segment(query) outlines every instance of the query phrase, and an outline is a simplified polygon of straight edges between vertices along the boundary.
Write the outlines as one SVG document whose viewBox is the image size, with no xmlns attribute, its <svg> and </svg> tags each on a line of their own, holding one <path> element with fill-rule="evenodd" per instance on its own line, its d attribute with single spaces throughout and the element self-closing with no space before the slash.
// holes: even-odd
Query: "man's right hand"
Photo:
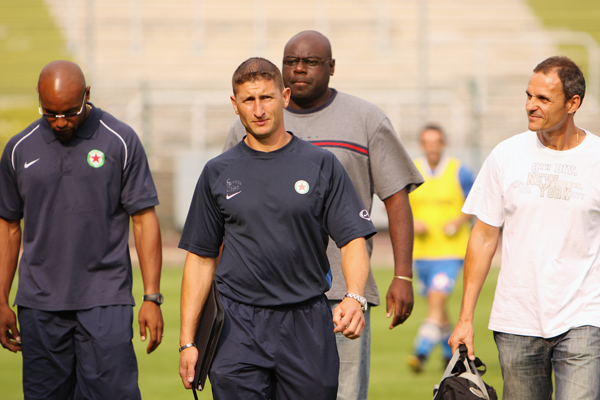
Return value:
<svg viewBox="0 0 600 400">
<path fill-rule="evenodd" d="M 20 334 L 17 327 L 16 315 L 7 304 L 0 306 L 0 344 L 5 348 L 14 353 L 21 351 L 21 341 Z"/>
<path fill-rule="evenodd" d="M 465 344 L 468 350 L 468 356 L 470 360 L 475 360 L 474 349 L 474 331 L 473 327 L 472 322 L 462 322 L 459 320 L 455 327 L 453 332 L 448 341 L 448 343 L 454 352 L 456 351 L 461 343 Z"/>
<path fill-rule="evenodd" d="M 195 374 L 195 368 L 198 358 L 198 351 L 196 347 L 188 347 L 180 352 L 180 356 L 179 373 L 181 377 L 183 384 L 186 389 L 191 389 Z"/>
</svg>

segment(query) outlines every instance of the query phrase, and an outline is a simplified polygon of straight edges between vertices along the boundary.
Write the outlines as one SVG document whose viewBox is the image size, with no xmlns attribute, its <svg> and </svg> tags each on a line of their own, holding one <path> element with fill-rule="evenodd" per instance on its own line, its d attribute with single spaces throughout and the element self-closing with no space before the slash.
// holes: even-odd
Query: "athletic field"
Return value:
<svg viewBox="0 0 600 400">
<path fill-rule="evenodd" d="M 16 103 L 11 97 L 8 105 L 0 103 L 0 150 L 9 137 L 19 132 L 37 117 L 37 101 L 34 90 L 40 66 L 52 59 L 67 58 L 61 36 L 47 12 L 43 0 L 0 0 L 0 49 L 4 55 L 0 60 L 0 101 L 4 96 L 26 96 Z M 373 338 L 370 395 L 372 400 L 431 399 L 433 386 L 439 381 L 444 368 L 439 351 L 434 353 L 424 372 L 419 375 L 411 373 L 406 364 L 406 357 L 410 354 L 416 330 L 425 313 L 425 304 L 417 295 L 415 308 L 408 322 L 392 331 L 388 330 L 384 306 L 374 308 L 372 315 Z M 138 329 L 134 329 L 134 338 L 140 369 L 140 385 L 144 400 L 191 399 L 193 395 L 183 389 L 178 374 L 179 292 L 182 271 L 181 266 L 168 266 L 163 269 L 162 291 L 168 301 L 162 306 L 166 326 L 163 344 L 151 355 L 145 355 L 145 344 L 140 343 Z M 587 31 L 600 43 L 600 2 L 596 0 L 527 0 L 546 27 Z M 491 332 L 486 329 L 498 270 L 493 268 L 479 299 L 476 317 L 476 353 L 489 366 L 484 381 L 495 387 L 501 397 L 502 382 L 496 351 Z M 23 400 L 21 385 L 21 357 L 0 348 L 0 400 Z M 384 299 L 392 272 L 389 265 L 375 265 L 376 278 Z M 460 281 L 449 303 L 453 321 L 458 315 L 462 286 Z M 580 49 L 572 48 L 565 52 L 585 66 L 585 59 Z M 135 298 L 140 300 L 142 292 L 139 270 L 135 270 Z M 199 394 L 201 399 L 211 399 L 210 391 Z M 11 301 L 14 296 L 15 281 Z"/>
<path fill-rule="evenodd" d="M 388 327 L 389 323 L 386 319 L 384 305 L 372 309 L 372 353 L 371 380 L 369 398 L 374 400 L 423 399 L 431 399 L 433 386 L 438 383 L 443 373 L 443 365 L 439 351 L 434 352 L 429 363 L 421 374 L 415 375 L 409 369 L 405 360 L 412 350 L 413 340 L 420 322 L 424 316 L 426 308 L 422 299 L 417 295 L 414 310 L 411 317 L 405 324 L 390 331 Z M 139 341 L 139 329 L 134 322 L 134 339 L 140 372 L 139 382 L 144 400 L 166 400 L 193 399 L 192 393 L 185 390 L 182 385 L 178 374 L 179 298 L 182 270 L 181 266 L 168 266 L 163 269 L 161 288 L 166 300 L 162 307 L 165 324 L 165 336 L 160 347 L 151 355 L 144 354 L 146 345 Z M 488 365 L 488 372 L 484 378 L 487 383 L 495 387 L 500 395 L 502 382 L 496 349 L 491 332 L 487 330 L 487 322 L 490 312 L 498 269 L 492 269 L 481 295 L 477 310 L 476 331 L 476 354 Z M 21 384 L 21 355 L 10 353 L 4 349 L 0 349 L 0 400 L 16 400 L 23 399 Z M 375 266 L 375 276 L 384 298 L 392 273 L 391 266 Z M 453 321 L 458 315 L 462 290 L 462 276 L 449 303 Z M 139 268 L 134 270 L 134 295 L 138 303 L 143 293 Z M 208 389 L 199 395 L 201 399 L 213 399 Z M 14 297 L 15 282 L 11 296 L 11 302 Z M 135 316 L 140 308 L 136 307 Z"/>
</svg>

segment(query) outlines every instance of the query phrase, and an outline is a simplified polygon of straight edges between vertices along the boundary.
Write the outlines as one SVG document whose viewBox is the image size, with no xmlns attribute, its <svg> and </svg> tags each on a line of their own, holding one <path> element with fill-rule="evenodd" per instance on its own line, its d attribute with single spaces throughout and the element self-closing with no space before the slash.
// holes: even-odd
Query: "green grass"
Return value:
<svg viewBox="0 0 600 400">
<path fill-rule="evenodd" d="M 532 8 L 540 19 L 545 27 L 556 29 L 562 29 L 587 32 L 591 35 L 600 43 L 600 3 L 596 0 L 571 0 L 567 1 L 561 0 L 527 0 L 527 2 Z"/>
<path fill-rule="evenodd" d="M 71 59 L 65 48 L 65 42 L 60 33 L 43 0 L 0 0 L 0 148 L 4 148 L 7 140 L 12 136 L 18 133 L 39 117 L 37 110 L 37 96 L 35 90 L 39 74 L 43 66 L 49 62 L 58 59 Z"/>
<path fill-rule="evenodd" d="M 372 308 L 372 353 L 371 376 L 369 398 L 376 400 L 419 399 L 431 399 L 433 386 L 439 382 L 444 368 L 439 350 L 435 351 L 424 371 L 418 375 L 412 374 L 406 363 L 406 358 L 412 351 L 413 341 L 420 322 L 425 317 L 425 304 L 421 298 L 417 296 L 414 310 L 411 317 L 405 324 L 389 331 L 384 306 Z M 139 381 L 143 399 L 148 400 L 180 399 L 189 400 L 193 396 L 183 388 L 178 374 L 179 296 L 182 268 L 164 268 L 161 286 L 161 290 L 166 299 L 162 307 L 165 324 L 165 336 L 161 345 L 155 352 L 149 355 L 145 353 L 146 344 L 139 340 L 139 328 L 134 323 L 134 346 L 137 354 L 140 374 Z M 476 335 L 476 354 L 488 365 L 488 372 L 483 379 L 495 388 L 501 395 L 502 382 L 496 349 L 491 332 L 486 329 L 492 302 L 498 270 L 493 268 L 482 292 L 478 306 L 475 323 Z M 21 386 L 21 355 L 12 353 L 0 348 L 0 400 L 15 400 L 23 398 Z M 375 276 L 384 298 L 392 273 L 391 269 L 375 269 Z M 458 283 L 454 296 L 450 297 L 449 306 L 452 317 L 456 319 L 460 305 L 460 298 L 462 291 L 462 283 Z M 139 269 L 134 269 L 134 294 L 137 302 L 143 294 Z M 200 398 L 211 399 L 210 388 L 200 394 Z M 14 295 L 14 287 L 10 298 Z"/>
<path fill-rule="evenodd" d="M 439 383 L 445 367 L 439 347 L 434 350 L 421 374 L 414 374 L 409 368 L 406 362 L 407 357 L 412 354 L 414 341 L 419 325 L 426 315 L 426 305 L 423 299 L 415 293 L 415 307 L 409 320 L 391 331 L 388 329 L 389 323 L 385 318 L 385 309 L 384 305 L 372 309 L 372 359 L 369 398 L 376 400 L 409 399 L 431 399 L 434 385 Z M 481 358 L 488 368 L 484 381 L 496 389 L 501 399 L 502 381 L 497 352 L 492 333 L 487 326 L 499 269 L 494 268 L 490 272 L 479 299 L 474 324 L 476 334 L 475 341 L 476 355 Z M 455 321 L 459 314 L 462 291 L 462 274 L 453 295 L 449 298 L 448 309 L 452 320 Z M 388 286 L 391 270 L 375 269 L 375 275 L 383 300 Z"/>
<path fill-rule="evenodd" d="M 556 29 L 560 29 L 585 32 L 589 33 L 600 45 L 600 1 L 596 0 L 572 0 L 568 1 L 560 0 L 527 0 L 527 2 L 541 21 L 545 28 Z M 587 77 L 587 66 L 588 62 L 585 50 L 581 46 L 563 45 L 559 47 L 561 53 L 573 59 L 581 67 Z"/>
</svg>

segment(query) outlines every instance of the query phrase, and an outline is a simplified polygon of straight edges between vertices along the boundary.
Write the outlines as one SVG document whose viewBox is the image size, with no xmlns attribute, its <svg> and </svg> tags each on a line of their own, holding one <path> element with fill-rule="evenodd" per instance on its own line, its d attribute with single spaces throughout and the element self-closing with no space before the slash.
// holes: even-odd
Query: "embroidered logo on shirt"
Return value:
<svg viewBox="0 0 600 400">
<path fill-rule="evenodd" d="M 240 193 L 241 193 L 241 189 L 242 183 L 238 180 L 228 178 L 226 182 L 226 200 L 228 200 Z"/>
<path fill-rule="evenodd" d="M 242 192 L 240 191 L 237 192 L 232 194 L 228 194 L 226 195 L 226 199 L 228 200 L 233 197 Z"/>
<path fill-rule="evenodd" d="M 105 156 L 103 152 L 99 150 L 92 150 L 88 153 L 87 160 L 87 161 L 89 165 L 95 168 L 99 168 L 103 166 L 105 161 Z"/>
<path fill-rule="evenodd" d="M 359 212 L 359 216 L 364 219 L 368 221 L 371 221 L 368 211 L 365 209 L 364 209 Z"/>
<path fill-rule="evenodd" d="M 32 165 L 36 163 L 36 162 L 40 160 L 40 158 L 37 159 L 30 162 L 25 162 L 24 167 L 26 169 L 30 167 Z"/>
<path fill-rule="evenodd" d="M 294 187 L 297 193 L 301 194 L 305 194 L 308 193 L 309 189 L 309 185 L 306 181 L 302 180 L 300 180 L 296 182 Z"/>
</svg>

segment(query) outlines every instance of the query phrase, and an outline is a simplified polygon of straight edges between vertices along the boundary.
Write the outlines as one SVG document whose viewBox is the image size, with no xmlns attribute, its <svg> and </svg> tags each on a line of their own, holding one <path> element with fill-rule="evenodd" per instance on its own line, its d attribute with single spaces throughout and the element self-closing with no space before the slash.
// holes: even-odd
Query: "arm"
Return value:
<svg viewBox="0 0 600 400">
<path fill-rule="evenodd" d="M 464 265 L 463 294 L 461 308 L 458 321 L 452 334 L 448 342 L 454 351 L 457 349 L 460 343 L 464 343 L 468 349 L 469 358 L 474 360 L 474 333 L 473 324 L 474 312 L 479 295 L 490 268 L 492 259 L 495 253 L 498 243 L 500 228 L 491 226 L 477 219 L 468 242 L 467 251 Z"/>
<path fill-rule="evenodd" d="M 341 247 L 341 264 L 348 293 L 352 293 L 363 296 L 369 274 L 369 261 L 365 239 L 361 237 L 353 240 L 347 244 Z M 350 339 L 356 339 L 361 335 L 365 325 L 364 316 L 360 304 L 357 300 L 350 298 L 345 298 L 334 310 L 333 322 L 336 326 L 334 332 L 340 332 Z"/>
<path fill-rule="evenodd" d="M 181 297 L 181 306 L 180 347 L 189 343 L 194 343 L 195 332 L 200 316 L 202 310 L 208 296 L 216 270 L 216 258 L 202 257 L 192 253 L 188 253 L 185 263 L 182 282 Z M 180 352 L 180 356 L 179 373 L 185 388 L 190 389 L 195 375 L 195 367 L 198 357 L 198 350 L 194 347 L 189 347 Z"/>
<path fill-rule="evenodd" d="M 413 219 L 408 196 L 408 188 L 404 189 L 384 200 L 388 216 L 389 224 L 389 231 L 393 249 L 394 259 L 394 276 L 401 276 L 412 278 L 412 257 L 414 236 L 413 225 Z M 386 296 L 387 317 L 394 315 L 388 329 L 392 329 L 399 324 L 405 322 L 412 312 L 414 299 L 412 283 L 405 280 L 393 278 Z"/>
<path fill-rule="evenodd" d="M 9 303 L 9 295 L 11 287 L 17 267 L 19 253 L 21 241 L 21 234 L 20 221 L 8 221 L 0 218 L 0 342 L 2 346 L 12 352 L 21 351 L 20 334 L 17 327 L 17 322 L 15 314 L 11 309 Z"/>
<path fill-rule="evenodd" d="M 136 212 L 132 216 L 134 237 L 142 275 L 144 290 L 144 294 L 154 294 L 160 292 L 160 282 L 162 259 L 162 249 L 159 223 L 153 206 Z M 150 340 L 147 349 L 147 353 L 154 351 L 160 344 L 162 340 L 163 326 L 163 319 L 160 306 L 150 301 L 144 301 L 140 309 L 138 317 L 140 328 L 140 337 L 143 342 L 146 338 L 146 328 L 150 333 Z"/>
</svg>

